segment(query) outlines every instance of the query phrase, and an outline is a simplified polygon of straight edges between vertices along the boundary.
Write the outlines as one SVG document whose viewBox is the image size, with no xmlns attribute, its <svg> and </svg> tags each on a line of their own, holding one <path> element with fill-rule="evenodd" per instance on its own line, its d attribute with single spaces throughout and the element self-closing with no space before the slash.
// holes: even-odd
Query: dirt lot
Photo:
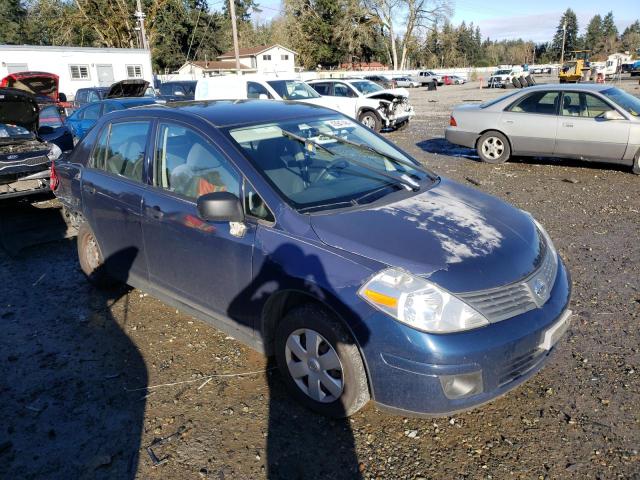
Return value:
<svg viewBox="0 0 640 480">
<path fill-rule="evenodd" d="M 503 92 L 478 89 L 473 85 L 443 87 L 436 92 L 411 91 L 418 114 L 407 129 L 388 136 L 440 174 L 469 183 L 533 213 L 546 226 L 573 274 L 573 327 L 546 368 L 520 388 L 482 408 L 446 418 L 422 419 L 389 416 L 370 405 L 349 420 L 332 421 L 310 414 L 288 398 L 271 362 L 217 331 L 134 289 L 103 293 L 88 286 L 79 269 L 74 244 L 53 201 L 13 202 L 0 206 L 0 346 L 0 479 L 128 478 L 223 479 L 375 478 L 380 479 L 451 478 L 640 478 L 640 334 L 640 179 L 625 168 L 550 159 L 516 160 L 498 167 L 479 163 L 469 150 L 451 147 L 442 138 L 451 107 L 459 102 L 491 98 Z M 25 217 L 45 225 L 50 244 L 24 222 Z M 638 86 L 627 80 L 624 87 L 639 96 Z M 155 467 L 150 452 L 161 462 Z"/>
</svg>

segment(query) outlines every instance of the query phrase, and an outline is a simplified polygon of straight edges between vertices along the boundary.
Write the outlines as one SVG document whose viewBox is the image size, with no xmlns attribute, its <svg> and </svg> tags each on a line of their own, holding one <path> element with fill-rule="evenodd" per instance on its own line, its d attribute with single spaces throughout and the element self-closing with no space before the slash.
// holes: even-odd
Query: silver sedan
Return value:
<svg viewBox="0 0 640 480">
<path fill-rule="evenodd" d="M 503 163 L 513 155 L 526 156 L 548 156 L 580 159 L 590 161 L 602 161 L 632 166 L 633 172 L 640 175 L 640 99 L 617 88 L 608 85 L 598 84 L 557 85 L 547 84 L 519 90 L 482 104 L 457 106 L 452 112 L 449 125 L 446 129 L 445 138 L 451 143 L 476 149 L 481 160 L 490 163 Z"/>
</svg>

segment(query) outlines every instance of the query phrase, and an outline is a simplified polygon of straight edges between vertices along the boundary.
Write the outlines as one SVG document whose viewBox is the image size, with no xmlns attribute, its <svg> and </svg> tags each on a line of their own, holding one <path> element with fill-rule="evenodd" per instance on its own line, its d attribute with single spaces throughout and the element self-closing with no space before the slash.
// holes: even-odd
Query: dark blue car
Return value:
<svg viewBox="0 0 640 480">
<path fill-rule="evenodd" d="M 307 406 L 328 416 L 352 415 L 370 399 L 396 412 L 441 415 L 483 404 L 517 386 L 540 369 L 569 325 L 570 276 L 546 232 L 529 214 L 488 195 L 428 172 L 406 153 L 362 125 L 334 111 L 299 103 L 248 100 L 157 106 L 113 113 L 102 118 L 70 157 L 54 163 L 55 192 L 79 225 L 78 246 L 80 265 L 90 280 L 99 285 L 121 280 L 210 323 L 256 349 L 274 356 L 289 391 Z"/>
<path fill-rule="evenodd" d="M 103 115 L 111 112 L 140 106 L 149 105 L 156 103 L 155 99 L 146 97 L 134 97 L 128 98 L 108 99 L 87 104 L 77 110 L 67 118 L 67 124 L 76 138 L 76 141 L 81 140 Z"/>
</svg>

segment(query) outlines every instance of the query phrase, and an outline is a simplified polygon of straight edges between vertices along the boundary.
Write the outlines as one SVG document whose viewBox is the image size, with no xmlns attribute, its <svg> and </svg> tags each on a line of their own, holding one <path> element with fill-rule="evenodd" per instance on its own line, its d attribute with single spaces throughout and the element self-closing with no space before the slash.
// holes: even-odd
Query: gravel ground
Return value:
<svg viewBox="0 0 640 480">
<path fill-rule="evenodd" d="M 640 318 L 640 179 L 626 168 L 553 159 L 518 159 L 498 167 L 478 162 L 471 151 L 449 145 L 441 138 L 452 106 L 460 102 L 492 98 L 503 92 L 478 89 L 477 84 L 443 87 L 436 92 L 412 91 L 410 95 L 418 113 L 407 129 L 387 135 L 438 173 L 482 189 L 533 213 L 546 226 L 574 277 L 573 309 L 576 314 L 571 329 L 546 367 L 522 387 L 479 409 L 445 418 L 421 419 L 390 416 L 369 405 L 349 420 L 333 421 L 311 414 L 288 398 L 272 362 L 212 328 L 136 290 L 98 291 L 88 285 L 78 268 L 74 239 L 69 239 L 55 201 L 10 202 L 0 205 L 0 239 L 6 249 L 0 251 L 0 478 L 276 479 L 337 478 L 413 479 L 424 478 L 640 478 L 639 336 L 637 325 Z M 42 234 L 17 226 L 17 218 L 44 216 L 51 242 L 44 244 Z M 637 84 L 626 80 L 624 87 L 639 96 Z"/>
</svg>

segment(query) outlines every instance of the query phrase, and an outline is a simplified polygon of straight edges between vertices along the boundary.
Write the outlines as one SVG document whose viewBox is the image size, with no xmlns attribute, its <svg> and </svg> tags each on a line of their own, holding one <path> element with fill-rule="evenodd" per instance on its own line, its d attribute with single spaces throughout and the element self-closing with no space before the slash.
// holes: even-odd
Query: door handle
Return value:
<svg viewBox="0 0 640 480">
<path fill-rule="evenodd" d="M 87 193 L 91 195 L 94 195 L 96 192 L 96 188 L 92 185 L 83 184 L 82 189 Z"/>
<path fill-rule="evenodd" d="M 512 124 L 515 122 L 512 120 L 505 120 L 504 123 L 508 124 Z"/>
<path fill-rule="evenodd" d="M 151 217 L 158 220 L 162 219 L 164 214 L 161 210 L 159 206 L 155 206 L 151 207 L 145 207 L 145 209 L 147 216 Z"/>
<path fill-rule="evenodd" d="M 572 128 L 574 125 L 573 123 L 565 122 L 564 121 L 562 125 L 566 127 Z"/>
</svg>

